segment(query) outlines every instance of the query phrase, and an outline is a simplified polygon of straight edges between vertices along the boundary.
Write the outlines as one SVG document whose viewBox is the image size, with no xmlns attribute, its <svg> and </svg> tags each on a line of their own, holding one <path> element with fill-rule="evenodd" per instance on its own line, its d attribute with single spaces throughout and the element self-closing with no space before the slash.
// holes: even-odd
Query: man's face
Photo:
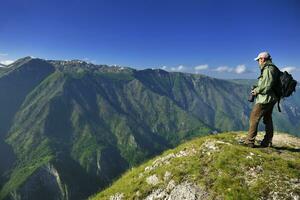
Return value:
<svg viewBox="0 0 300 200">
<path fill-rule="evenodd" d="M 260 67 L 262 67 L 265 62 L 265 59 L 263 58 L 259 58 L 258 62 Z"/>
</svg>

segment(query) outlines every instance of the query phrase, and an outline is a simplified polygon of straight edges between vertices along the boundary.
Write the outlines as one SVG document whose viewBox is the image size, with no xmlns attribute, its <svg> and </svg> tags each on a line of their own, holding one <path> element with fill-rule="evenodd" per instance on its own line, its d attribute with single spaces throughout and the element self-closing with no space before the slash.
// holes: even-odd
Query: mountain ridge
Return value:
<svg viewBox="0 0 300 200">
<path fill-rule="evenodd" d="M 62 198 L 83 199 L 100 189 L 108 185 L 130 167 L 135 166 L 167 149 L 174 147 L 184 141 L 197 136 L 229 130 L 241 130 L 247 128 L 250 105 L 247 101 L 247 94 L 250 86 L 212 78 L 202 75 L 189 74 L 148 69 L 144 70 L 137 70 L 129 68 L 103 65 L 96 65 L 82 61 L 56 61 L 25 57 L 10 65 L 8 70 L 0 73 L 0 108 L 7 111 L 0 113 L 0 148 L 5 150 L 0 157 L 2 163 L 6 163 L 4 168 L 0 170 L 1 174 L 0 185 L 0 199 L 14 199 L 18 197 L 26 199 L 31 195 L 37 199 L 41 194 L 46 193 L 48 199 Z M 288 116 L 275 114 L 277 122 L 284 121 L 285 125 L 275 124 L 286 130 L 292 129 L 295 134 L 300 127 L 294 127 L 290 124 L 300 121 L 298 93 L 282 109 Z M 41 177 L 47 177 L 49 184 Z M 43 182 L 40 186 L 34 183 Z M 34 189 L 28 190 L 32 184 Z M 77 177 L 72 176 L 77 173 Z"/>
</svg>

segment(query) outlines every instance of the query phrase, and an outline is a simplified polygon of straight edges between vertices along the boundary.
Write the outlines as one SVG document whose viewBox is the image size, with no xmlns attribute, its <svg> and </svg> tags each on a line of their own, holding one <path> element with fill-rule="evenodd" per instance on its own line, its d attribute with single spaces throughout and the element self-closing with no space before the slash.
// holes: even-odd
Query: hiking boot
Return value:
<svg viewBox="0 0 300 200">
<path fill-rule="evenodd" d="M 260 143 L 260 147 L 263 148 L 272 147 L 272 142 L 261 141 L 263 142 Z"/>
<path fill-rule="evenodd" d="M 255 148 L 256 147 L 254 143 L 243 143 L 242 145 L 246 147 L 253 148 Z"/>
</svg>

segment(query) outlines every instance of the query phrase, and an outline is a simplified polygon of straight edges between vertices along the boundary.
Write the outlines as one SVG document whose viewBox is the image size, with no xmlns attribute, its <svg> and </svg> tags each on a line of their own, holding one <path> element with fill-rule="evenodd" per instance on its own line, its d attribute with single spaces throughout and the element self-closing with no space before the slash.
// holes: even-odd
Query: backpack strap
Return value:
<svg viewBox="0 0 300 200">
<path fill-rule="evenodd" d="M 275 69 L 277 72 L 277 76 L 281 75 L 280 74 L 280 71 L 278 67 L 272 63 L 273 64 L 269 64 L 270 67 L 271 65 L 274 69 L 275 67 Z M 281 98 L 279 97 L 278 96 L 277 105 L 278 111 L 281 112 L 280 103 Z"/>
<path fill-rule="evenodd" d="M 278 111 L 281 112 L 280 103 L 280 97 L 277 102 Z"/>
</svg>

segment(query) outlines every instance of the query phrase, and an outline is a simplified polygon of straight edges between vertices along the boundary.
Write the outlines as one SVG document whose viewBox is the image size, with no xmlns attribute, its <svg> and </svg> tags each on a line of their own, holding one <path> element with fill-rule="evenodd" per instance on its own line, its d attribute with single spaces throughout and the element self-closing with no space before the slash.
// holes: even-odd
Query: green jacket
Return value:
<svg viewBox="0 0 300 200">
<path fill-rule="evenodd" d="M 272 89 L 273 85 L 274 86 L 278 73 L 274 66 L 274 65 L 271 61 L 267 61 L 261 70 L 261 74 L 259 78 L 258 79 L 258 83 L 256 88 L 254 89 L 258 95 L 257 94 L 256 100 L 256 104 L 261 103 L 261 104 L 265 104 L 273 102 L 276 102 L 278 99 Z"/>
</svg>

